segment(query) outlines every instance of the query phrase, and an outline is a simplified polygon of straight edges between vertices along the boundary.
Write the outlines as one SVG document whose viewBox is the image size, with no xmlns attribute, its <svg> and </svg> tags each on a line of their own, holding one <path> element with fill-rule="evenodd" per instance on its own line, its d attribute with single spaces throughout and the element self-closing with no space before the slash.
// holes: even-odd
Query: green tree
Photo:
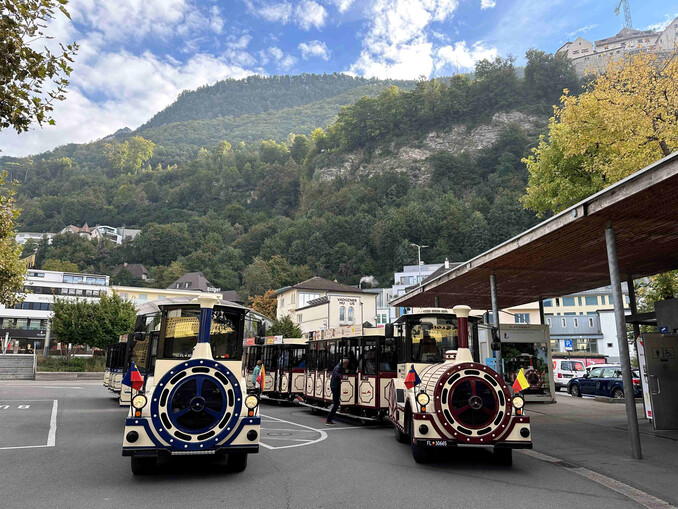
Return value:
<svg viewBox="0 0 678 509">
<path fill-rule="evenodd" d="M 294 140 L 291 148 L 290 149 L 290 155 L 294 160 L 298 164 L 302 164 L 308 153 L 310 146 L 309 140 L 306 136 L 302 135 L 294 136 Z"/>
<path fill-rule="evenodd" d="M 16 242 L 15 222 L 19 216 L 19 210 L 16 204 L 14 184 L 6 185 L 7 173 L 1 171 L 0 176 L 0 304 L 11 306 L 20 300 L 27 266 L 21 260 L 21 248 Z"/>
<path fill-rule="evenodd" d="M 83 299 L 69 300 L 56 298 L 53 307 L 53 315 L 51 319 L 51 329 L 58 341 L 76 344 L 80 344 L 105 349 L 119 341 L 119 337 L 132 331 L 134 327 L 136 312 L 134 305 L 114 293 L 112 296 L 102 295 L 99 301 L 87 301 Z"/>
<path fill-rule="evenodd" d="M 283 319 L 275 321 L 271 327 L 267 329 L 267 335 L 281 335 L 285 338 L 300 338 L 302 334 L 300 327 L 294 323 L 289 315 L 286 315 Z"/>
<path fill-rule="evenodd" d="M 47 259 L 42 265 L 42 269 L 47 270 L 53 271 L 74 272 L 78 272 L 79 268 L 77 264 L 70 261 L 63 260 L 57 259 Z"/>
<path fill-rule="evenodd" d="M 140 136 L 135 136 L 130 139 L 120 143 L 105 145 L 108 161 L 117 173 L 130 173 L 137 174 L 145 162 L 149 160 L 153 155 L 155 143 Z"/>
<path fill-rule="evenodd" d="M 159 266 L 152 269 L 151 272 L 152 279 L 155 281 L 155 285 L 159 288 L 166 288 L 175 281 L 188 272 L 187 268 L 181 263 L 177 261 L 173 261 L 167 266 Z"/>
<path fill-rule="evenodd" d="M 144 226 L 134 241 L 134 246 L 139 262 L 149 265 L 167 265 L 180 257 L 188 254 L 193 250 L 194 242 L 189 233 L 186 223 L 173 223 L 161 225 L 153 223 Z"/>
<path fill-rule="evenodd" d="M 46 47 L 39 50 L 37 41 L 50 38 L 45 29 L 55 17 L 58 11 L 70 19 L 66 6 L 68 0 L 1 0 L 0 5 L 0 84 L 0 129 L 11 127 L 19 133 L 27 130 L 32 122 L 54 124 L 51 114 L 55 102 L 64 100 L 69 76 L 72 70 L 70 66 L 78 47 L 75 42 L 65 46 L 60 44 L 60 49 L 56 54 Z"/>
</svg>

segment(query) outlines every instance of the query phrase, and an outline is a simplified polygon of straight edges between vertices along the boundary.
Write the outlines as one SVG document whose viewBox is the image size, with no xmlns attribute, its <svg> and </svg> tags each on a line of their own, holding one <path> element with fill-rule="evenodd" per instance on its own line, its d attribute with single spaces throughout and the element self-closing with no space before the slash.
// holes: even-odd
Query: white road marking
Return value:
<svg viewBox="0 0 678 509">
<path fill-rule="evenodd" d="M 309 443 L 307 442 L 312 442 L 314 440 L 308 439 L 299 439 L 280 437 L 275 437 L 265 436 L 266 440 L 280 440 L 289 441 L 302 442 Z"/>
<path fill-rule="evenodd" d="M 48 439 L 47 446 L 55 446 L 56 441 L 57 419 L 58 404 L 58 400 L 54 400 L 53 404 L 51 417 L 50 422 L 50 430 L 48 435 Z"/>
<path fill-rule="evenodd" d="M 567 461 L 531 450 L 520 450 L 521 453 L 552 464 L 558 464 L 570 472 L 577 474 L 629 498 L 649 509 L 678 509 L 665 501 L 622 482 L 585 468 L 572 465 L 563 465 Z"/>
<path fill-rule="evenodd" d="M 58 405 L 58 400 L 52 400 L 53 402 L 52 411 L 50 421 L 50 429 L 48 435 L 47 444 L 41 445 L 16 446 L 0 447 L 0 450 L 23 449 L 37 448 L 54 447 L 56 442 L 57 419 Z"/>
<path fill-rule="evenodd" d="M 261 415 L 261 417 L 265 417 L 267 419 L 271 419 L 274 421 L 280 422 L 294 426 L 304 428 L 313 432 L 317 432 L 321 436 L 317 439 L 309 441 L 302 443 L 295 444 L 275 447 L 264 443 L 265 442 L 260 441 L 260 445 L 268 449 L 275 450 L 288 448 L 301 447 L 314 444 L 320 442 L 324 440 L 328 437 L 327 433 L 323 430 L 318 430 L 305 425 L 281 419 L 270 416 Z"/>
</svg>

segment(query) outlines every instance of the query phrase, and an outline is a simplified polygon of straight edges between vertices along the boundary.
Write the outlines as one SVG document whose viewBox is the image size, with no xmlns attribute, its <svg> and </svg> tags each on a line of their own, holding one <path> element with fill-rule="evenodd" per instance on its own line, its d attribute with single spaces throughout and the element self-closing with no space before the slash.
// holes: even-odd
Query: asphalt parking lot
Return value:
<svg viewBox="0 0 678 509">
<path fill-rule="evenodd" d="M 250 456 L 248 469 L 242 474 L 227 474 L 224 463 L 201 457 L 170 458 L 159 463 L 155 476 L 133 477 L 128 460 L 120 455 L 125 412 L 99 383 L 15 383 L 0 385 L 0 474 L 2 478 L 1 507 L 117 507 L 123 505 L 145 507 L 284 507 L 307 508 L 362 507 L 525 507 L 588 507 L 620 509 L 639 506 L 630 499 L 555 464 L 518 452 L 511 468 L 496 466 L 490 452 L 462 448 L 432 464 L 422 466 L 414 463 L 408 446 L 396 443 L 390 426 L 362 426 L 339 419 L 336 427 L 326 428 L 320 417 L 299 406 L 262 405 L 262 452 Z"/>
</svg>

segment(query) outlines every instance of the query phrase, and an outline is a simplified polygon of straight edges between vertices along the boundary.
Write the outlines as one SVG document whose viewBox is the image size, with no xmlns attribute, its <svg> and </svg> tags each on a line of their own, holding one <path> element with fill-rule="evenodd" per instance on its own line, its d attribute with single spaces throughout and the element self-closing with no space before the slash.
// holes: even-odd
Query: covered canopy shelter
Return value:
<svg viewBox="0 0 678 509">
<path fill-rule="evenodd" d="M 612 284 L 625 387 L 632 386 L 620 282 L 621 278 L 630 280 L 678 268 L 678 151 L 597 193 L 515 237 L 482 254 L 443 273 L 391 302 L 393 306 L 411 307 L 468 305 L 477 309 L 493 309 L 498 324 L 498 309 L 528 303 L 547 297 L 563 295 Z M 634 401 L 632 391 L 625 391 L 629 424 L 632 434 L 634 425 L 637 443 L 632 443 L 635 457 L 641 457 Z M 631 308 L 635 313 L 635 298 L 630 284 Z"/>
</svg>

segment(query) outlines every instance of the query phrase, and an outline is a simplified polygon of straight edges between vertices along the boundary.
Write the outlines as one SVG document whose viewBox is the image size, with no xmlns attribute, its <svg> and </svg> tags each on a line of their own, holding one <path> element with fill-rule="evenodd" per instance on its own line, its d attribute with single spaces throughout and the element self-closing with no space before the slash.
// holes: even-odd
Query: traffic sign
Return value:
<svg viewBox="0 0 678 509">
<path fill-rule="evenodd" d="M 564 346 L 565 350 L 571 350 L 573 349 L 573 345 L 572 340 L 564 340 Z"/>
<path fill-rule="evenodd" d="M 667 333 L 669 332 L 669 328 L 665 326 L 661 327 L 658 327 L 659 333 Z"/>
</svg>

